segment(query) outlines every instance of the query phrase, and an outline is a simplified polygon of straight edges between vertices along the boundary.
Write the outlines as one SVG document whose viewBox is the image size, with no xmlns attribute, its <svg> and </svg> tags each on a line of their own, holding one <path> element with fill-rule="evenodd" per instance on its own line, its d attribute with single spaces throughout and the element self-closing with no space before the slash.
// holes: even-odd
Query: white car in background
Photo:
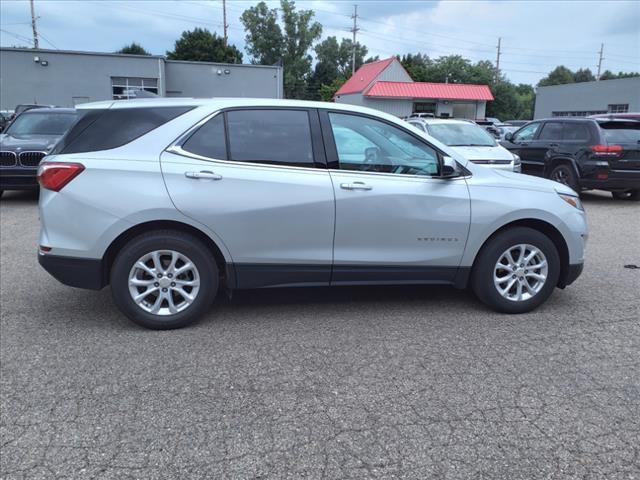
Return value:
<svg viewBox="0 0 640 480">
<path fill-rule="evenodd" d="M 421 118 L 408 118 L 407 122 L 443 143 L 473 163 L 496 169 L 518 172 L 522 170 L 519 156 L 510 152 L 499 144 L 485 129 L 468 120 Z"/>
</svg>

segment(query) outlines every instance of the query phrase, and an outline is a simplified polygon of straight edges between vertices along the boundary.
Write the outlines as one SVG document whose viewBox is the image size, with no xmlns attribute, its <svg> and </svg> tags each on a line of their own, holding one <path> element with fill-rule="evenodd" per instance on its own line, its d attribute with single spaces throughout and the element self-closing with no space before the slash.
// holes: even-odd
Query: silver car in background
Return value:
<svg viewBox="0 0 640 480">
<path fill-rule="evenodd" d="M 472 121 L 455 119 L 415 118 L 408 118 L 407 122 L 438 140 L 473 163 L 496 169 L 517 172 L 521 172 L 521 162 L 519 156 L 510 152 L 499 144 L 492 135 Z"/>
<path fill-rule="evenodd" d="M 436 139 L 385 113 L 355 106 L 315 102 L 250 99 L 143 99 L 81 105 L 81 117 L 39 168 L 41 233 L 38 257 L 41 265 L 64 284 L 98 290 L 110 284 L 114 303 L 134 322 L 153 329 L 177 328 L 193 322 L 210 308 L 219 290 L 299 286 L 398 284 L 446 284 L 461 288 L 470 286 L 482 301 L 499 312 L 522 313 L 538 307 L 559 287 L 570 285 L 582 272 L 587 232 L 586 218 L 577 194 L 568 187 L 548 180 L 483 168 Z"/>
</svg>

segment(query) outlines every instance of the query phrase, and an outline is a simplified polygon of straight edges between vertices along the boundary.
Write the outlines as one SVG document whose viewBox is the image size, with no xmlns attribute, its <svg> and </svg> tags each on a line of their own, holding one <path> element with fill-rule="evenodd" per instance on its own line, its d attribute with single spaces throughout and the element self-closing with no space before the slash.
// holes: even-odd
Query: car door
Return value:
<svg viewBox="0 0 640 480">
<path fill-rule="evenodd" d="M 563 122 L 558 120 L 544 122 L 536 137 L 531 143 L 530 147 L 533 153 L 531 154 L 528 166 L 529 172 L 539 176 L 544 176 L 546 171 L 546 160 L 548 152 L 557 152 L 563 142 Z"/>
<path fill-rule="evenodd" d="M 323 133 L 336 200 L 333 283 L 379 283 L 453 281 L 462 257 L 470 223 L 470 200 L 465 178 L 445 179 L 440 177 L 441 153 L 423 139 L 396 125 L 373 117 L 348 113 L 321 111 Z"/>
<path fill-rule="evenodd" d="M 331 268 L 334 226 L 334 195 L 330 177 L 326 168 L 321 138 L 312 131 L 319 132 L 317 111 L 310 109 L 269 109 L 234 109 L 218 113 L 184 136 L 161 156 L 162 170 L 170 197 L 179 211 L 210 228 L 221 239 L 232 256 L 238 288 L 299 284 L 329 284 Z"/>
<path fill-rule="evenodd" d="M 510 141 L 501 142 L 503 146 L 512 152 L 520 156 L 522 164 L 522 169 L 523 173 L 535 174 L 537 170 L 536 165 L 539 161 L 538 156 L 539 156 L 538 145 L 536 139 L 536 135 L 541 125 L 541 122 L 533 122 L 526 125 L 514 133 Z"/>
</svg>

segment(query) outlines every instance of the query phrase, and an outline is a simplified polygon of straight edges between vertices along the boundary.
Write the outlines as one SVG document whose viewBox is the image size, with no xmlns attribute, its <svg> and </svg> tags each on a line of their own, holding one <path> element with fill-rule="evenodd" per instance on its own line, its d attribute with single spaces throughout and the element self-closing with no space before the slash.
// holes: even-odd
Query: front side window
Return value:
<svg viewBox="0 0 640 480">
<path fill-rule="evenodd" d="M 428 145 L 399 128 L 374 119 L 348 114 L 330 113 L 329 115 L 337 151 L 340 170 L 366 171 L 412 175 L 420 175 L 433 176 L 439 174 L 439 163 L 437 151 Z"/>
<path fill-rule="evenodd" d="M 18 116 L 4 133 L 12 135 L 62 135 L 68 130 L 75 121 L 78 116 L 74 113 L 63 113 L 41 112 L 34 111 L 34 112 L 25 113 Z"/>
<path fill-rule="evenodd" d="M 308 113 L 306 110 L 274 110 L 262 109 L 258 110 L 239 110 L 227 112 L 227 120 L 229 143 L 229 159 L 235 161 L 310 167 L 314 166 L 314 160 L 311 136 L 311 131 Z"/>
<path fill-rule="evenodd" d="M 562 123 L 558 122 L 547 122 L 542 129 L 538 140 L 558 141 L 562 139 L 562 135 L 563 127 Z"/>
<path fill-rule="evenodd" d="M 435 123 L 430 125 L 430 134 L 437 139 L 446 145 L 451 146 L 481 146 L 492 147 L 496 145 L 494 138 L 483 128 L 471 123 Z"/>
<path fill-rule="evenodd" d="M 540 125 L 539 123 L 534 123 L 526 126 L 521 129 L 515 134 L 513 138 L 513 142 L 516 143 L 528 141 L 531 141 L 534 137 Z"/>
<path fill-rule="evenodd" d="M 182 146 L 183 150 L 202 156 L 214 159 L 227 159 L 224 120 L 223 114 L 218 114 L 199 128 L 186 140 Z"/>
</svg>

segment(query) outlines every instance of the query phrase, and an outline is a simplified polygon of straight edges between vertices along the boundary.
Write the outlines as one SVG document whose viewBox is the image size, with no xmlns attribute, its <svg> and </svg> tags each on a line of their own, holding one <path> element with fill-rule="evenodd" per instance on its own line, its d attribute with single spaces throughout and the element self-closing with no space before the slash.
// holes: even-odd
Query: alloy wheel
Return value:
<svg viewBox="0 0 640 480">
<path fill-rule="evenodd" d="M 518 244 L 509 248 L 502 253 L 494 267 L 494 285 L 501 296 L 508 300 L 517 302 L 529 300 L 542 290 L 548 275 L 548 264 L 544 253 L 538 248 L 529 244 Z"/>
<path fill-rule="evenodd" d="M 162 316 L 172 315 L 183 311 L 193 304 L 198 294 L 200 287 L 200 277 L 197 267 L 188 257 L 179 252 L 171 250 L 157 250 L 144 255 L 135 262 L 129 273 L 128 285 L 131 297 L 136 304 L 147 313 Z"/>
</svg>

